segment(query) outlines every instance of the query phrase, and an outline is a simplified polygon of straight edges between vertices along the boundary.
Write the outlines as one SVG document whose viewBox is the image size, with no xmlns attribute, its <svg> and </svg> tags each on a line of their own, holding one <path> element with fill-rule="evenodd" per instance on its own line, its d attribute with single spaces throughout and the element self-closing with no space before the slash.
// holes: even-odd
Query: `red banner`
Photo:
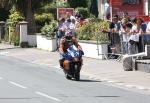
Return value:
<svg viewBox="0 0 150 103">
<path fill-rule="evenodd" d="M 110 0 L 110 5 L 113 6 L 111 5 L 116 5 L 121 6 L 122 5 L 122 1 L 120 0 Z"/>
</svg>

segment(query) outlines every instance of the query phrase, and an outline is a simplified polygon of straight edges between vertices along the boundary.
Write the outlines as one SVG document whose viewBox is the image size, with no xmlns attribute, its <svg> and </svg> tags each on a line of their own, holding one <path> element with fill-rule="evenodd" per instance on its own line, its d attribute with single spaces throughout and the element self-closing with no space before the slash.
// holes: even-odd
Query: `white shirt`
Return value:
<svg viewBox="0 0 150 103">
<path fill-rule="evenodd" d="M 130 38 L 129 32 L 125 31 L 125 30 L 121 25 L 121 28 L 119 32 L 120 35 L 122 35 L 123 42 L 128 42 L 129 40 L 129 36 Z M 127 29 L 127 28 L 126 27 L 126 29 Z"/>
<path fill-rule="evenodd" d="M 132 34 L 129 39 L 129 40 L 133 40 L 134 41 L 139 42 L 139 37 L 140 33 L 139 33 L 136 25 L 133 25 L 132 29 L 131 30 Z"/>
</svg>

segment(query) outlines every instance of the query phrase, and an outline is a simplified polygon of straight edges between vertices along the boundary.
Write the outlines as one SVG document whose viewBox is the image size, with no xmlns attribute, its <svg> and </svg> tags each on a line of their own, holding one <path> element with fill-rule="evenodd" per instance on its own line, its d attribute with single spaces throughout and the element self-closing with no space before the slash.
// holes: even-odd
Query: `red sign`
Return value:
<svg viewBox="0 0 150 103">
<path fill-rule="evenodd" d="M 74 15 L 74 8 L 57 8 L 57 19 L 62 18 L 66 18 L 67 17 L 67 13 L 71 13 L 69 14 Z"/>
<path fill-rule="evenodd" d="M 112 9 L 112 15 L 119 14 L 117 15 L 122 16 L 122 14 L 127 12 L 129 15 L 129 16 L 134 17 L 138 15 L 144 15 L 144 0 L 140 0 L 139 2 L 131 3 L 127 3 L 123 0 L 110 0 L 109 3 Z"/>
<path fill-rule="evenodd" d="M 122 4 L 121 0 L 110 0 L 110 5 L 113 6 L 111 5 L 116 5 L 121 6 Z"/>
</svg>

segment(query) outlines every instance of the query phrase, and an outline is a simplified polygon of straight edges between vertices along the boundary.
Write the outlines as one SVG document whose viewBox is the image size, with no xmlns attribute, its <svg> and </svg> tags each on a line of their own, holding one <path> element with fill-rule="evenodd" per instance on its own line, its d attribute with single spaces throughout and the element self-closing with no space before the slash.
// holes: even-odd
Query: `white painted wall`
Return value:
<svg viewBox="0 0 150 103">
<path fill-rule="evenodd" d="M 37 44 L 37 40 L 36 35 L 27 35 L 27 38 L 29 46 L 31 46 L 35 47 Z"/>
<path fill-rule="evenodd" d="M 96 44 L 84 43 L 78 43 L 81 45 L 84 52 L 84 56 L 87 57 L 99 59 L 105 59 L 105 55 L 109 54 L 108 53 L 108 51 L 107 44 L 102 44 L 97 47 L 97 45 Z M 99 55 L 98 53 L 98 49 L 96 48 L 99 48 Z"/>
<path fill-rule="evenodd" d="M 56 39 L 50 39 L 49 37 L 49 39 L 41 35 L 37 35 L 37 39 L 36 37 L 37 41 L 37 48 L 44 50 L 51 51 L 55 51 L 57 48 Z"/>
</svg>

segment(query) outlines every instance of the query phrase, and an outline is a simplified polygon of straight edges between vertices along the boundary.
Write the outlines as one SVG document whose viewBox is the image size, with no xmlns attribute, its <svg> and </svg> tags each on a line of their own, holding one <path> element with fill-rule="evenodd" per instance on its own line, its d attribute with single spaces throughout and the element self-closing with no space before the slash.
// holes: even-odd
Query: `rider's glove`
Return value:
<svg viewBox="0 0 150 103">
<path fill-rule="evenodd" d="M 82 51 L 81 49 L 81 54 L 84 55 L 83 49 Z"/>
<path fill-rule="evenodd" d="M 83 55 L 84 55 L 84 54 L 83 50 L 79 50 L 80 54 Z"/>
</svg>

